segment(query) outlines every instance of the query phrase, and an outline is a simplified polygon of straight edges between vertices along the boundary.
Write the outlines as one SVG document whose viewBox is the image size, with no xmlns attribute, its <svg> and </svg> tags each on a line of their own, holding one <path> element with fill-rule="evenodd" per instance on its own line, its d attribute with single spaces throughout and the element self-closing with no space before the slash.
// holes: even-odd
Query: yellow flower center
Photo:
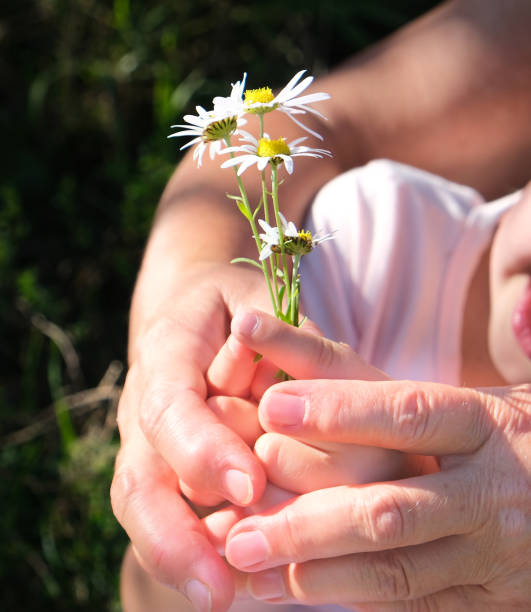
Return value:
<svg viewBox="0 0 531 612">
<path fill-rule="evenodd" d="M 286 155 L 290 155 L 291 151 L 283 138 L 273 140 L 265 138 L 261 138 L 258 145 L 257 150 L 257 155 L 261 157 L 269 157 L 274 158 L 279 155 L 283 154 Z M 275 162 L 275 159 L 271 160 Z M 279 162 L 282 160 L 280 158 Z"/>
<path fill-rule="evenodd" d="M 303 242 L 310 243 L 311 245 L 312 241 L 312 235 L 310 231 L 300 230 L 298 233 L 298 239 L 299 239 Z"/>
<path fill-rule="evenodd" d="M 267 87 L 263 87 L 263 88 L 247 90 L 244 93 L 244 101 L 246 105 L 249 105 L 257 103 L 265 104 L 271 102 L 274 98 L 271 88 Z"/>
<path fill-rule="evenodd" d="M 284 249 L 286 254 L 293 256 L 299 255 L 300 256 L 310 253 L 314 248 L 312 236 L 311 232 L 303 230 L 299 230 L 297 237 L 287 237 L 284 241 Z M 272 246 L 272 251 L 278 253 L 282 252 L 280 246 Z"/>
</svg>

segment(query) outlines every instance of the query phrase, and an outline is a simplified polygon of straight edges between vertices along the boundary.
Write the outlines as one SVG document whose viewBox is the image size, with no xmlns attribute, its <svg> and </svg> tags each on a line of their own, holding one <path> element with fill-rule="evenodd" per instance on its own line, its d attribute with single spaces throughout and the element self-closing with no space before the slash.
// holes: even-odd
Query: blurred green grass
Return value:
<svg viewBox="0 0 531 612">
<path fill-rule="evenodd" d="M 119 610 L 117 587 L 119 564 L 127 540 L 109 510 L 108 491 L 118 441 L 114 418 L 126 349 L 127 312 L 134 279 L 157 200 L 180 155 L 174 142 L 166 140 L 170 125 L 199 103 L 208 106 L 213 95 L 227 95 L 229 84 L 248 71 L 250 86 L 279 85 L 303 67 L 318 75 L 437 3 L 425 0 L 398 3 L 392 0 L 271 0 L 267 2 L 216 0 L 165 2 L 158 0 L 4 0 L 0 9 L 0 127 L 3 138 L 0 172 L 0 453 L 0 565 L 2 610 Z"/>
</svg>

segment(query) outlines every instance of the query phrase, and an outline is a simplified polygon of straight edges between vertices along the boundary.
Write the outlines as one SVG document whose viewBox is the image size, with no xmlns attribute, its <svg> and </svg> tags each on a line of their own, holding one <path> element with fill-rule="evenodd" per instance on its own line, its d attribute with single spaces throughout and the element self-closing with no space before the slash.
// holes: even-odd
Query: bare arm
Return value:
<svg viewBox="0 0 531 612">
<path fill-rule="evenodd" d="M 267 298 L 260 274 L 226 264 L 232 257 L 254 253 L 248 229 L 238 210 L 224 197 L 235 190 L 230 169 L 220 170 L 218 159 L 197 171 L 189 155 L 179 166 L 163 194 L 133 297 L 130 332 L 130 369 L 120 405 L 119 418 L 122 443 L 112 493 L 114 509 L 144 563 L 156 577 L 184 591 L 196 592 L 199 584 L 204 586 L 201 597 L 211 601 L 213 612 L 226 611 L 234 592 L 229 572 L 203 533 L 199 522 L 179 495 L 183 492 L 200 503 L 213 504 L 224 498 L 245 506 L 258 500 L 265 484 L 265 473 L 243 441 L 208 410 L 205 371 L 227 336 L 230 317 L 243 304 L 267 309 Z M 288 218 L 300 224 L 317 189 L 340 172 L 376 157 L 390 157 L 477 187 L 489 198 L 522 185 L 531 167 L 531 124 L 528 119 L 531 96 L 531 38 L 528 33 L 531 16 L 529 0 L 457 0 L 448 2 L 315 83 L 314 90 L 330 92 L 332 100 L 319 108 L 330 118 L 324 124 L 309 118 L 308 125 L 324 135 L 326 146 L 334 152 L 333 160 L 302 160 L 293 175 L 281 188 L 282 207 Z M 294 138 L 301 131 L 285 116 L 272 114 L 267 128 L 273 137 Z M 249 184 L 250 196 L 256 200 L 253 184 Z"/>
<path fill-rule="evenodd" d="M 488 7 L 480 0 L 457 0 L 446 3 L 316 82 L 312 89 L 331 93 L 331 99 L 320 107 L 328 117 L 327 123 L 313 117 L 304 118 L 312 128 L 324 135 L 326 146 L 334 152 L 334 159 L 298 161 L 296 172 L 282 188 L 282 205 L 287 217 L 299 224 L 317 189 L 340 172 L 378 157 L 386 157 L 414 165 L 476 188 L 488 198 L 495 197 L 522 186 L 529 176 L 531 165 L 531 123 L 528 116 L 531 103 L 531 4 L 526 0 L 489 0 Z M 227 261 L 237 255 L 254 254 L 247 226 L 236 209 L 224 196 L 234 192 L 234 181 L 231 170 L 219 168 L 219 160 L 209 161 L 198 171 L 189 155 L 180 164 L 164 192 L 135 295 L 132 314 L 132 338 L 137 327 L 155 305 L 153 287 L 161 288 L 161 280 L 172 294 L 176 289 L 173 280 L 180 267 L 195 261 Z M 300 130 L 286 115 L 273 113 L 267 117 L 268 129 L 273 136 L 291 138 L 300 135 Z M 258 199 L 256 181 L 248 184 L 251 198 Z M 142 294 L 150 295 L 148 305 Z"/>
</svg>

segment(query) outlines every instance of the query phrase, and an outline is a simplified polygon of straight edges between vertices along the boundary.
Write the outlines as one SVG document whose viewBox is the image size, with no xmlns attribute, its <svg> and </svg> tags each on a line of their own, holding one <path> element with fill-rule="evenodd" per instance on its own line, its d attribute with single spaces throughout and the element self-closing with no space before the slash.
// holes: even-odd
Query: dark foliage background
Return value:
<svg viewBox="0 0 531 612">
<path fill-rule="evenodd" d="M 207 106 L 214 95 L 228 95 L 229 83 L 249 71 L 249 86 L 280 85 L 304 66 L 316 75 L 436 4 L 433 0 L 291 0 L 179 0 L 3 0 L 0 9 L 0 128 L 2 136 L 0 175 L 0 493 L 2 504 L 0 519 L 0 609 L 8 611 L 118 610 L 117 576 L 126 539 L 110 512 L 108 490 L 117 443 L 114 419 L 125 354 L 128 304 L 145 239 L 159 195 L 179 156 L 175 141 L 166 141 L 170 125 L 199 103 Z"/>
</svg>

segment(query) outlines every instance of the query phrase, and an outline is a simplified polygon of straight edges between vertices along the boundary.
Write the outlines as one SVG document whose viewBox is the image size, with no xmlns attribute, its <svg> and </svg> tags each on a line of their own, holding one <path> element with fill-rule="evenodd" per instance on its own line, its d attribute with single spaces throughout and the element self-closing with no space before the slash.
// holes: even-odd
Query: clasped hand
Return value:
<svg viewBox="0 0 531 612">
<path fill-rule="evenodd" d="M 114 511 L 129 534 L 144 567 L 162 581 L 186 593 L 200 585 L 212 611 L 226 611 L 233 599 L 235 582 L 252 597 L 272 602 L 335 603 L 358 610 L 493 610 L 526 609 L 531 599 L 530 454 L 531 388 L 527 386 L 473 390 L 430 383 L 395 382 L 362 361 L 349 347 L 331 342 L 305 330 L 291 329 L 261 312 L 240 310 L 228 340 L 223 344 L 226 326 L 234 310 L 216 287 L 210 286 L 212 300 L 202 300 L 203 312 L 176 319 L 143 350 L 161 351 L 130 370 L 119 415 L 123 441 L 112 492 Z M 252 516 L 245 516 L 262 497 L 267 479 L 299 495 Z M 196 502 L 210 506 L 226 498 L 239 505 L 221 509 L 200 521 L 179 492 Z M 303 379 L 270 386 L 276 367 Z M 245 574 L 233 573 L 216 551 L 224 545 L 228 563 Z M 248 447 L 262 430 L 267 432 L 257 440 L 254 456 Z M 261 397 L 257 423 L 252 399 Z M 257 351 L 267 358 L 257 365 L 252 358 Z M 243 365 L 235 376 L 231 359 Z M 193 333 L 200 318 L 204 335 Z M 269 490 L 262 499 L 279 501 Z M 216 316 L 221 301 L 229 306 Z M 171 343 L 173 333 L 178 333 L 180 342 Z"/>
</svg>

